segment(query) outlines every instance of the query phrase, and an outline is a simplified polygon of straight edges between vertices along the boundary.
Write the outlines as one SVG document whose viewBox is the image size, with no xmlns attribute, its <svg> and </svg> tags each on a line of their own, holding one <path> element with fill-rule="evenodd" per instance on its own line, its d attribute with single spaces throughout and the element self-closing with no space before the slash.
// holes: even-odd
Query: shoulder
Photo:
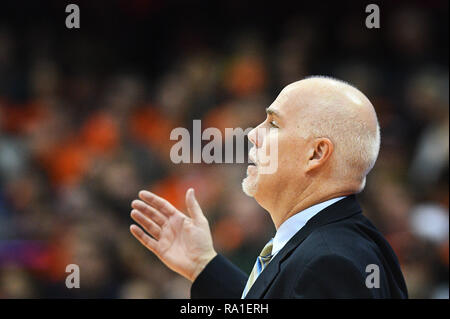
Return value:
<svg viewBox="0 0 450 319">
<path fill-rule="evenodd" d="M 305 260 L 305 265 L 326 260 L 330 262 L 344 262 L 344 264 L 352 265 L 361 271 L 365 271 L 366 264 L 377 262 L 381 253 L 374 239 L 375 235 L 377 231 L 372 225 L 365 222 L 364 218 L 357 219 L 351 219 L 336 222 L 324 225 L 316 229 L 294 250 L 293 255 L 294 259 L 300 258 Z"/>
</svg>

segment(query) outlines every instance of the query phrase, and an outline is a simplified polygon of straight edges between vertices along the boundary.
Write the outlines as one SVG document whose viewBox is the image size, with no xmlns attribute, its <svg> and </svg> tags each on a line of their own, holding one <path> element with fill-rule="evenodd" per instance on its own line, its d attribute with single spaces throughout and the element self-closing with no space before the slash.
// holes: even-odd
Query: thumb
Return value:
<svg viewBox="0 0 450 319">
<path fill-rule="evenodd" d="M 197 200 L 196 201 L 194 190 L 193 188 L 189 188 L 187 192 L 186 193 L 186 204 L 188 212 L 191 218 L 195 221 L 197 221 L 203 217 L 204 217 L 204 215 Z"/>
</svg>

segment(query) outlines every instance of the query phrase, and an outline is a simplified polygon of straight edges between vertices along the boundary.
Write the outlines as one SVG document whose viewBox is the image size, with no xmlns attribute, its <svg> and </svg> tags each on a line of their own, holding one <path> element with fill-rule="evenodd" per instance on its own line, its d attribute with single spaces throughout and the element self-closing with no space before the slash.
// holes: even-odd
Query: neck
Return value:
<svg viewBox="0 0 450 319">
<path fill-rule="evenodd" d="M 334 189 L 317 187 L 313 184 L 309 184 L 305 189 L 288 192 L 284 190 L 283 193 L 288 198 L 279 199 L 276 206 L 275 204 L 271 209 L 267 209 L 271 216 L 274 224 L 277 230 L 285 221 L 294 215 L 312 206 L 323 202 L 333 198 L 349 195 L 355 193 L 353 190 L 348 189 Z M 326 183 L 320 183 L 317 185 L 326 185 Z"/>
</svg>

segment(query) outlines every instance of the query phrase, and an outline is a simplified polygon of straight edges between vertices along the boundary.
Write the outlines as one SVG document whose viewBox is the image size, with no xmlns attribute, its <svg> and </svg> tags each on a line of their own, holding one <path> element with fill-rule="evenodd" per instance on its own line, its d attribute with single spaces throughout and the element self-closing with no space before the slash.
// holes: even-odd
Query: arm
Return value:
<svg viewBox="0 0 450 319">
<path fill-rule="evenodd" d="M 237 267 L 224 257 L 221 255 L 217 255 L 204 269 L 195 280 L 191 288 L 191 298 L 241 298 L 242 293 L 247 282 L 248 276 Z"/>
</svg>

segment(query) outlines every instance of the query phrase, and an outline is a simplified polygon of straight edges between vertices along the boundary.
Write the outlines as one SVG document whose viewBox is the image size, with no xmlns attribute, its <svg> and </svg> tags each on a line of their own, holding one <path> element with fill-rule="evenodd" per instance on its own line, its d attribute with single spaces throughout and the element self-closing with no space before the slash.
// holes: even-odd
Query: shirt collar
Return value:
<svg viewBox="0 0 450 319">
<path fill-rule="evenodd" d="M 312 206 L 302 211 L 295 214 L 285 221 L 283 223 L 278 229 L 273 240 L 272 256 L 276 255 L 286 244 L 311 218 L 324 209 L 329 206 L 346 197 L 347 196 L 342 197 L 334 198 L 318 204 Z"/>
</svg>

